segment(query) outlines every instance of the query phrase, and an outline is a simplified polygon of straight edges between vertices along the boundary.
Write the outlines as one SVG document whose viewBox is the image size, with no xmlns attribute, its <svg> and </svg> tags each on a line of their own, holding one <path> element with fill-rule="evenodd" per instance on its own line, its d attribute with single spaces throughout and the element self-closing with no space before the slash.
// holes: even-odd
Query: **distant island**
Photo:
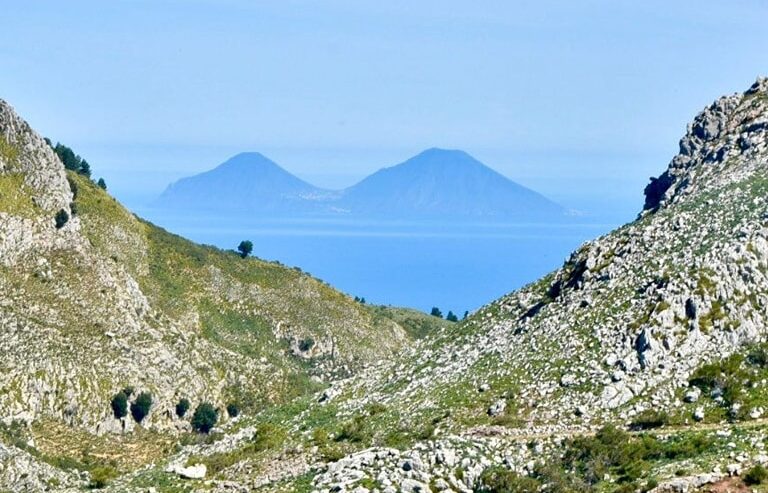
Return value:
<svg viewBox="0 0 768 493">
<path fill-rule="evenodd" d="M 252 152 L 238 154 L 210 171 L 184 178 L 170 185 L 153 204 L 154 208 L 163 211 L 203 211 L 276 217 L 287 216 L 342 216 L 385 219 L 416 218 L 432 219 L 477 218 L 496 220 L 525 220 L 563 217 L 566 212 L 564 208 L 540 194 L 505 177 L 463 151 L 431 148 L 399 164 L 379 170 L 345 190 L 330 190 L 317 187 L 295 176 L 260 153 Z"/>
</svg>

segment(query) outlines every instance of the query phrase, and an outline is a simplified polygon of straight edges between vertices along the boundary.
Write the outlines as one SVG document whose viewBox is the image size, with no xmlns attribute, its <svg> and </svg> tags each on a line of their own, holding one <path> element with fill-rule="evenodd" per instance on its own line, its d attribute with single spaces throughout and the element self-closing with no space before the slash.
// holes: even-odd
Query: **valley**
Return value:
<svg viewBox="0 0 768 493">
<path fill-rule="evenodd" d="M 701 491 L 705 488 L 765 489 L 768 358 L 768 79 L 762 78 L 744 92 L 719 98 L 693 119 L 667 169 L 646 188 L 637 219 L 576 248 L 560 268 L 477 309 L 457 324 L 415 311 L 364 304 L 300 270 L 190 242 L 131 214 L 90 179 L 65 169 L 48 144 L 5 103 L 0 103 L 0 352 L 5 370 L 0 377 L 2 422 L 0 486 L 13 491 L 154 491 L 459 492 Z M 130 401 L 130 415 L 118 416 L 113 400 L 121 391 Z M 203 428 L 203 404 L 209 404 L 216 419 Z M 138 411 L 141 394 L 152 395 L 146 415 Z M 190 415 L 177 411 L 182 398 L 188 401 Z"/>
</svg>

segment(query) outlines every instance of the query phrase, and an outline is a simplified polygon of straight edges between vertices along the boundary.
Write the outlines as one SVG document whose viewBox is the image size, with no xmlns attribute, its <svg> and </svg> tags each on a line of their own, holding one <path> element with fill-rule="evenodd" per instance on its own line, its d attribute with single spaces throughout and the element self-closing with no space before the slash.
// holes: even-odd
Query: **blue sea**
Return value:
<svg viewBox="0 0 768 493">
<path fill-rule="evenodd" d="M 559 267 L 570 253 L 586 240 L 593 239 L 613 229 L 617 224 L 582 220 L 575 218 L 555 224 L 520 224 L 388 221 L 384 222 L 331 219 L 279 219 L 225 218 L 214 216 L 174 216 L 146 210 L 135 212 L 168 230 L 197 242 L 233 250 L 245 238 L 254 243 L 254 255 L 267 260 L 277 260 L 288 266 L 297 266 L 348 294 L 365 298 L 368 303 L 404 306 L 427 311 L 436 306 L 445 314 L 450 310 L 460 316 L 524 285 Z"/>
</svg>

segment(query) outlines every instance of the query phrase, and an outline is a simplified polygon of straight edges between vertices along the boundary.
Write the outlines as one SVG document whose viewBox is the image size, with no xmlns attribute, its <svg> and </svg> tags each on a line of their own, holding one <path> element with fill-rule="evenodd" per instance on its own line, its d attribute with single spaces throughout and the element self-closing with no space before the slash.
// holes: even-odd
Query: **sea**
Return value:
<svg viewBox="0 0 768 493">
<path fill-rule="evenodd" d="M 545 223 L 527 222 L 511 223 L 452 221 L 388 221 L 341 218 L 256 218 L 244 216 L 191 215 L 162 213 L 151 209 L 135 211 L 161 227 L 199 243 L 214 245 L 224 249 L 234 249 L 243 240 L 251 240 L 254 246 L 253 255 L 266 260 L 276 260 L 288 266 L 298 267 L 349 295 L 364 298 L 367 303 L 409 307 L 428 312 L 436 306 L 446 315 L 450 309 L 459 317 L 535 280 L 561 266 L 571 252 L 585 242 L 608 232 L 618 226 L 619 222 L 576 217 Z"/>
</svg>

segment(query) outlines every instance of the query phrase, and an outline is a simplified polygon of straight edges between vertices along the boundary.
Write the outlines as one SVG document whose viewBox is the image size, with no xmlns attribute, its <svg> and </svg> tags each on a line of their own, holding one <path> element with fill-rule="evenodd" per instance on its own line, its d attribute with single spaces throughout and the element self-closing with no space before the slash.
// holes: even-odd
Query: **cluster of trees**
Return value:
<svg viewBox="0 0 768 493">
<path fill-rule="evenodd" d="M 356 296 L 354 297 L 354 301 L 362 304 L 366 304 L 366 301 L 364 297 L 360 297 Z"/>
<path fill-rule="evenodd" d="M 114 416 L 119 419 L 124 418 L 128 413 L 129 409 L 132 416 L 136 422 L 141 423 L 145 417 L 149 414 L 153 401 L 151 394 L 148 392 L 143 392 L 138 394 L 133 402 L 128 402 L 134 392 L 133 387 L 126 387 L 114 395 L 111 401 L 111 405 Z"/>
<path fill-rule="evenodd" d="M 438 307 L 433 307 L 431 310 L 430 315 L 439 318 L 443 318 L 443 315 L 441 311 Z M 445 318 L 448 321 L 452 322 L 456 322 L 459 320 L 457 316 L 453 312 L 449 310 L 449 311 Z M 468 318 L 469 312 L 465 311 L 463 318 L 464 319 Z"/>
<path fill-rule="evenodd" d="M 142 392 L 138 394 L 133 402 L 129 402 L 134 392 L 133 387 L 128 386 L 116 393 L 111 400 L 111 406 L 114 416 L 119 419 L 126 417 L 129 411 L 134 420 L 140 424 L 149 413 L 153 402 L 152 395 L 148 392 Z M 218 421 L 219 412 L 210 402 L 202 402 L 196 408 L 191 418 L 190 422 L 194 430 L 201 433 L 209 433 L 215 426 Z M 186 398 L 180 398 L 175 407 L 176 415 L 180 418 L 185 417 L 191 406 L 190 401 Z M 240 408 L 237 403 L 231 402 L 226 407 L 227 414 L 231 417 L 237 417 L 240 413 Z"/>
<path fill-rule="evenodd" d="M 64 165 L 65 169 L 73 171 L 86 177 L 91 178 L 92 171 L 90 165 L 87 161 L 77 154 L 69 147 L 58 142 L 54 145 L 50 139 L 45 138 L 46 143 L 51 147 L 56 155 L 57 155 Z M 105 180 L 102 178 L 98 178 L 100 179 L 96 182 L 99 187 L 106 190 L 107 186 Z"/>
</svg>

